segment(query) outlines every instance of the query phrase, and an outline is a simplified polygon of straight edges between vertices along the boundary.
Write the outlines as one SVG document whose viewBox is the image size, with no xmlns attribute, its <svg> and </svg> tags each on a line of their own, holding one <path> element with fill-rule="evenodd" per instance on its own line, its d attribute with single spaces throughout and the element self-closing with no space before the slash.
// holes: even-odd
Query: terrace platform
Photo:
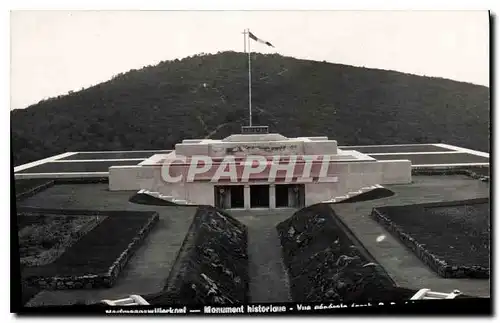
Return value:
<svg viewBox="0 0 500 323">
<path fill-rule="evenodd" d="M 278 134 L 243 134 L 233 135 L 221 140 L 188 139 L 177 145 L 176 150 L 69 152 L 15 167 L 15 179 L 42 178 L 108 178 L 110 190 L 145 190 L 160 194 L 172 202 L 180 204 L 206 204 L 231 209 L 231 195 L 242 194 L 235 203 L 247 209 L 252 208 L 251 185 L 269 185 L 265 188 L 268 196 L 264 202 L 267 208 L 272 209 L 283 206 L 300 207 L 322 202 L 334 201 L 362 193 L 378 185 L 405 183 L 411 182 L 411 170 L 427 170 L 448 169 L 476 166 L 489 166 L 489 154 L 446 144 L 375 145 L 369 146 L 337 146 L 337 142 L 326 137 L 310 137 L 288 138 Z M 235 157 L 237 183 L 231 182 L 231 178 L 219 177 L 219 183 L 212 181 L 216 168 L 210 169 L 203 174 L 194 175 L 192 182 L 166 183 L 163 172 L 165 163 L 173 162 L 171 168 L 184 175 L 190 158 L 199 152 L 212 159 L 214 164 L 220 166 L 225 156 Z M 265 157 L 266 168 L 259 174 L 251 174 L 246 181 L 241 179 L 245 163 L 241 161 L 251 153 Z M 297 157 L 296 168 L 291 179 L 287 179 L 288 173 L 282 169 L 277 171 L 274 180 L 269 180 L 270 168 L 278 155 L 280 163 L 288 163 L 291 157 Z M 316 163 L 328 158 L 328 170 L 321 175 L 321 167 L 312 162 L 310 178 L 306 178 L 304 183 L 297 182 L 309 162 L 316 158 Z M 217 196 L 216 189 L 226 191 L 224 199 Z M 330 179 L 326 182 L 317 179 L 325 174 Z M 278 184 L 294 184 L 285 188 Z M 284 189 L 289 193 L 277 192 Z M 241 185 L 241 190 L 234 184 Z M 181 162 L 175 160 L 180 157 Z"/>
<path fill-rule="evenodd" d="M 129 202 L 129 198 L 136 193 L 136 189 L 120 191 L 109 190 L 110 170 L 114 167 L 134 167 L 169 156 L 171 151 L 103 152 L 70 152 L 14 168 L 16 179 L 42 178 L 74 182 L 58 183 L 17 202 L 17 208 L 119 210 L 138 211 L 155 211 L 159 213 L 160 221 L 131 259 L 114 286 L 110 289 L 43 291 L 30 300 L 29 306 L 72 304 L 76 302 L 93 302 L 105 299 L 119 299 L 134 294 L 144 295 L 158 292 L 163 286 L 197 208 L 182 206 L 163 206 L 141 205 Z M 449 171 L 455 169 L 480 169 L 482 175 L 488 175 L 489 154 L 442 144 L 426 144 L 421 145 L 397 145 L 381 146 L 337 147 L 338 161 L 347 155 L 362 157 L 368 162 L 391 160 L 403 156 L 408 159 L 414 172 L 410 182 L 401 184 L 385 184 L 395 195 L 377 200 L 331 205 L 335 212 L 384 268 L 398 285 L 412 289 L 429 288 L 433 290 L 448 292 L 457 289 L 468 295 L 486 297 L 490 296 L 489 279 L 444 279 L 435 273 L 380 225 L 369 216 L 372 208 L 379 206 L 399 205 L 458 200 L 489 197 L 490 183 L 462 175 L 446 175 L 442 170 Z M 296 208 L 287 208 L 271 210 L 254 208 L 250 210 L 230 210 L 231 214 L 247 225 L 249 230 L 250 284 L 250 297 L 252 301 L 267 302 L 287 301 L 289 297 L 289 281 L 280 256 L 281 250 L 273 229 L 276 224 L 290 216 Z M 437 175 L 429 176 L 415 175 L 427 170 Z M 381 236 L 385 237 L 380 243 L 376 240 Z M 91 182 L 97 178 L 104 182 Z M 259 252 L 263 248 L 267 249 L 265 253 Z"/>
<path fill-rule="evenodd" d="M 473 296 L 490 297 L 490 279 L 458 279 L 442 278 L 426 265 L 411 251 L 381 225 L 373 220 L 370 215 L 373 208 L 384 206 L 403 205 L 450 201 L 489 197 L 490 184 L 462 175 L 440 175 L 438 176 L 413 176 L 412 184 L 394 185 L 386 185 L 385 187 L 393 191 L 396 195 L 386 198 L 349 204 L 331 204 L 332 208 L 341 219 L 350 229 L 371 254 L 384 268 L 391 277 L 399 286 L 414 289 L 419 289 L 429 285 L 432 290 L 447 291 L 459 290 L 465 294 Z M 377 243 L 377 239 L 383 240 Z"/>
</svg>

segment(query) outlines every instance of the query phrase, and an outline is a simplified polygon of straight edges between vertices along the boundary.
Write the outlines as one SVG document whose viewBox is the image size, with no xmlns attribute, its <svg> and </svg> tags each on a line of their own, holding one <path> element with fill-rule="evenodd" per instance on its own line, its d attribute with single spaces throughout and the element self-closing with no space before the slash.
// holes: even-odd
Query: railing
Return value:
<svg viewBox="0 0 500 323">
<path fill-rule="evenodd" d="M 434 292 L 429 289 L 420 289 L 411 299 L 411 300 L 432 299 L 453 299 L 457 296 L 461 294 L 461 292 L 457 290 L 454 290 L 454 291 L 450 293 L 446 293 Z"/>
<path fill-rule="evenodd" d="M 138 295 L 130 295 L 130 297 L 122 299 L 114 300 L 102 300 L 101 302 L 108 305 L 113 306 L 130 306 L 145 305 L 149 305 L 149 304 L 145 299 Z"/>
</svg>

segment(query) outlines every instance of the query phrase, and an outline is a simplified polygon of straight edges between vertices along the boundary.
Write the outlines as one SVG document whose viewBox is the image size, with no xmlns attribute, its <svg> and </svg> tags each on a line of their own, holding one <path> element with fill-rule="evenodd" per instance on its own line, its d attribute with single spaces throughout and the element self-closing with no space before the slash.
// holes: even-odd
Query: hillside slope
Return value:
<svg viewBox="0 0 500 323">
<path fill-rule="evenodd" d="M 180 60 L 169 61 L 118 75 L 111 80 L 81 91 L 43 101 L 29 108 L 11 111 L 12 143 L 15 165 L 67 151 L 96 150 L 169 149 L 184 138 L 221 138 L 239 131 L 241 125 L 247 123 L 248 107 L 247 59 L 244 53 L 224 52 L 213 55 L 198 55 Z M 269 125 L 271 131 L 288 136 L 309 136 L 326 135 L 344 145 L 395 144 L 399 143 L 444 142 L 489 152 L 489 91 L 487 87 L 437 78 L 430 78 L 389 71 L 369 69 L 336 64 L 295 59 L 274 54 L 270 55 L 254 54 L 253 59 L 253 87 L 254 125 Z"/>
</svg>

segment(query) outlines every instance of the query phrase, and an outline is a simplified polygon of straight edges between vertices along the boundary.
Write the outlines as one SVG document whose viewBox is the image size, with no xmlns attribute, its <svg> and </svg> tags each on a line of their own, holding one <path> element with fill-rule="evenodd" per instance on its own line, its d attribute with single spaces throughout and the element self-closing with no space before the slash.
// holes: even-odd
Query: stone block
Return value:
<svg viewBox="0 0 500 323">
<path fill-rule="evenodd" d="M 337 153 L 337 142 L 334 140 L 317 140 L 313 141 L 306 141 L 302 144 L 304 144 L 304 154 L 307 155 L 323 155 L 327 154 L 336 155 Z"/>
<path fill-rule="evenodd" d="M 222 142 L 248 142 L 269 141 L 284 141 L 288 139 L 282 135 L 275 133 L 270 133 L 268 134 L 237 134 L 231 135 L 222 140 Z"/>
<path fill-rule="evenodd" d="M 379 184 L 406 184 L 411 183 L 411 162 L 408 160 L 389 160 L 385 161 L 381 160 L 377 161 L 382 165 L 382 183 Z"/>
<path fill-rule="evenodd" d="M 140 183 L 141 173 L 142 167 L 134 165 L 132 166 L 111 166 L 109 169 L 109 187 L 110 191 L 136 190 L 140 189 Z"/>
<path fill-rule="evenodd" d="M 207 156 L 209 155 L 209 144 L 207 143 L 182 143 L 180 144 L 176 144 L 175 147 L 176 155 L 189 156 L 194 156 L 198 155 Z"/>
</svg>

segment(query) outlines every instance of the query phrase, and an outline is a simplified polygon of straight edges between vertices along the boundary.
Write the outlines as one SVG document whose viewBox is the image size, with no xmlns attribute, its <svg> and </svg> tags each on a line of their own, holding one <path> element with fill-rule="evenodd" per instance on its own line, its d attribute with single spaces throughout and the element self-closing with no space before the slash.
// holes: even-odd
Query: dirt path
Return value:
<svg viewBox="0 0 500 323">
<path fill-rule="evenodd" d="M 260 302 L 264 303 L 279 302 L 290 302 L 289 283 L 288 276 L 282 260 L 280 241 L 275 226 L 280 222 L 292 216 L 295 210 L 281 210 L 277 211 L 230 211 L 234 216 L 248 227 L 248 244 L 249 266 L 249 301 L 255 303 Z"/>
</svg>

